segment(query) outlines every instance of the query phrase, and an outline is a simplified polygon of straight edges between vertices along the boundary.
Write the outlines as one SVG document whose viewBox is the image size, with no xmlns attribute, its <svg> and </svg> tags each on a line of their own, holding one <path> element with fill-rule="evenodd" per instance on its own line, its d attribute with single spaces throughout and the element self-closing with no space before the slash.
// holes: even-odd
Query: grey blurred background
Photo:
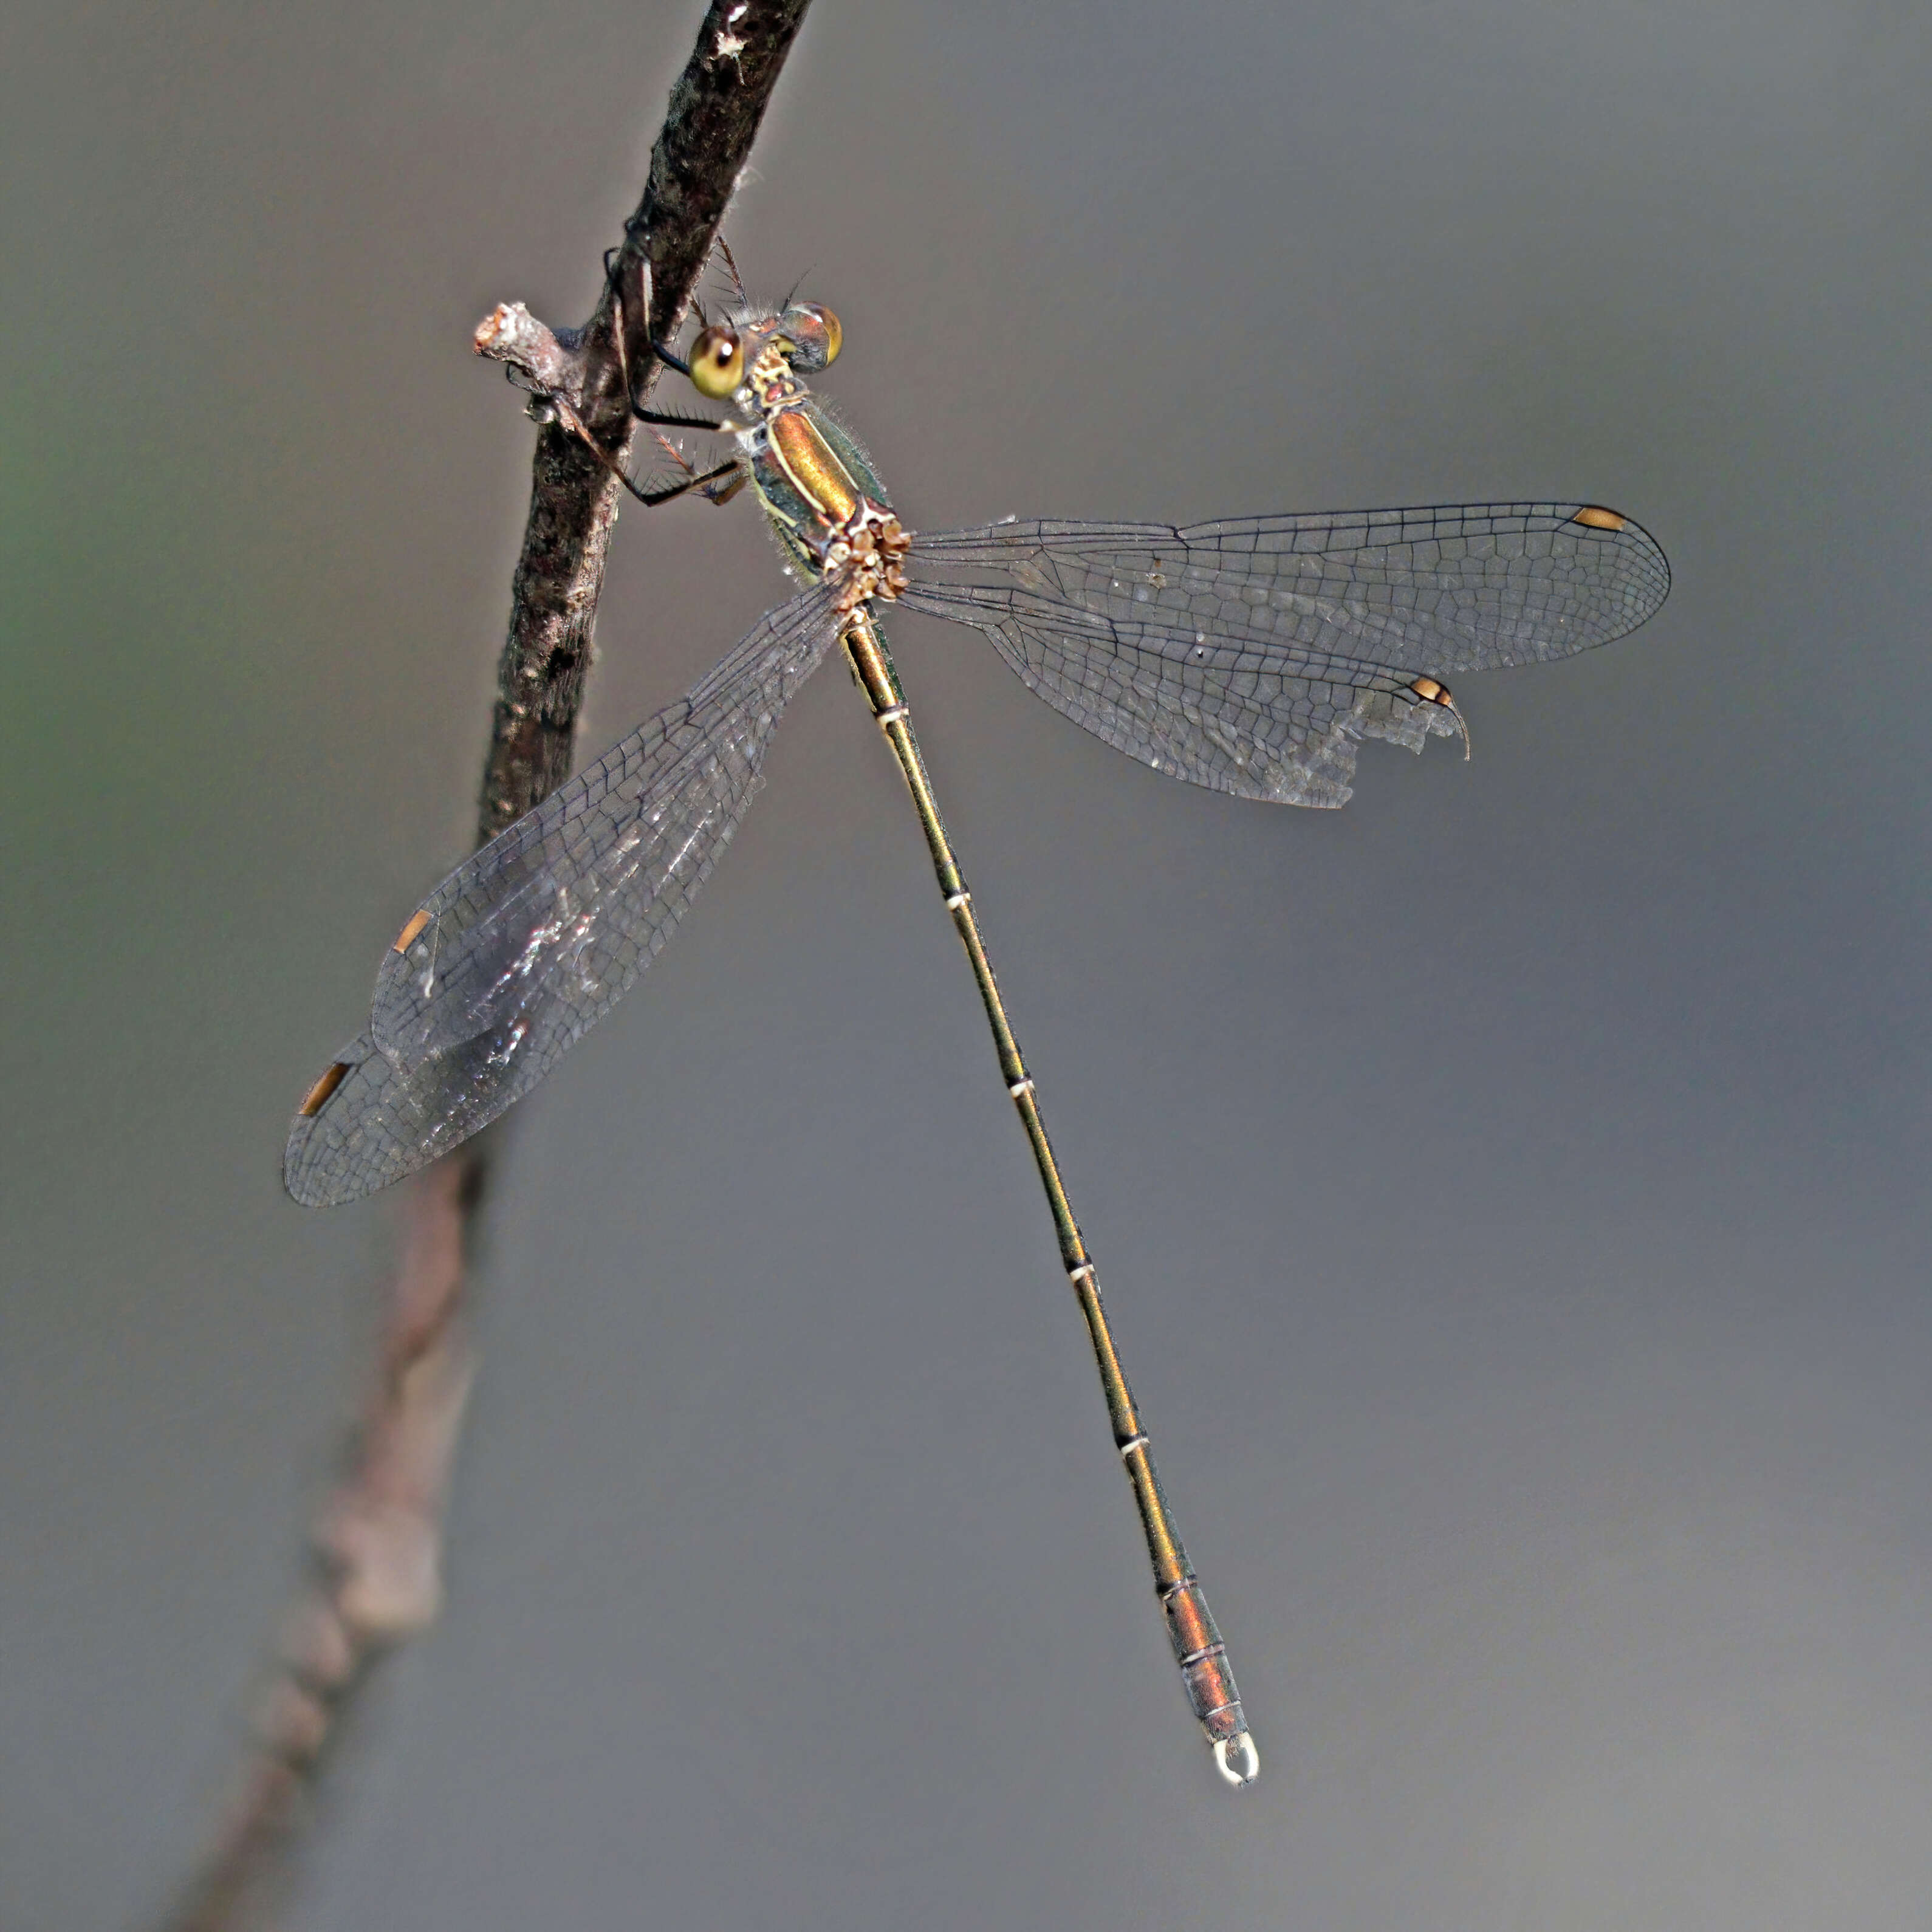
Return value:
<svg viewBox="0 0 1932 1932">
<path fill-rule="evenodd" d="M 1179 1514 L 1234 1651 L 1262 1780 L 1222 1789 L 1189 1721 L 1037 1190 L 901 786 L 845 680 L 828 673 L 783 728 L 768 789 L 675 946 L 508 1136 L 476 1278 L 486 1354 L 452 1514 L 448 1616 L 358 1726 L 292 1920 L 297 1927 L 1896 1928 L 1932 1898 L 1932 1314 L 1927 1298 L 1925 770 L 1930 27 L 1922 8 L 1736 3 L 867 5 L 818 0 L 728 233 L 769 294 L 802 273 L 846 326 L 827 391 L 866 438 L 908 521 L 930 528 L 1012 512 L 1160 518 L 1575 493 L 1639 515 L 1676 569 L 1661 616 L 1586 660 L 1459 682 L 1476 757 L 1364 748 L 1358 797 L 1324 814 L 1239 804 L 1155 777 L 1029 698 L 979 640 L 903 618 L 893 628 L 923 733 Z M 196 1850 L 226 1787 L 307 1514 L 359 1394 L 394 1204 L 308 1214 L 284 1197 L 279 1151 L 296 1099 L 360 1021 L 381 947 L 466 844 L 532 437 L 467 335 L 491 304 L 587 313 L 698 4 L 11 10 L 0 27 L 0 626 L 4 626 L 4 1332 L 0 1332 L 0 1919 L 15 1932 L 136 1925 Z M 748 502 L 626 512 L 600 622 L 587 753 L 684 688 L 786 588 Z"/>
</svg>

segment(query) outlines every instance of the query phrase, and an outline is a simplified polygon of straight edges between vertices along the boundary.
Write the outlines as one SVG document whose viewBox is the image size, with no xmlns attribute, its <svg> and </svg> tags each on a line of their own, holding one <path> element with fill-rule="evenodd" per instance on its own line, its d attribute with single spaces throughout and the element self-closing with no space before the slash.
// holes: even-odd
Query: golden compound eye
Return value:
<svg viewBox="0 0 1932 1932">
<path fill-rule="evenodd" d="M 842 344 L 842 329 L 838 318 L 832 310 L 818 304 L 807 304 L 808 308 L 821 325 L 824 338 L 824 363 L 828 365 L 837 358 Z"/>
<path fill-rule="evenodd" d="M 833 312 L 816 303 L 795 304 L 786 310 L 780 323 L 790 350 L 789 358 L 794 368 L 808 373 L 824 368 L 836 358 L 843 340 L 841 326 Z"/>
<path fill-rule="evenodd" d="M 743 375 L 743 351 L 736 332 L 723 325 L 713 325 L 704 329 L 695 340 L 689 358 L 692 381 L 701 394 L 716 400 L 730 397 L 741 384 Z"/>
</svg>

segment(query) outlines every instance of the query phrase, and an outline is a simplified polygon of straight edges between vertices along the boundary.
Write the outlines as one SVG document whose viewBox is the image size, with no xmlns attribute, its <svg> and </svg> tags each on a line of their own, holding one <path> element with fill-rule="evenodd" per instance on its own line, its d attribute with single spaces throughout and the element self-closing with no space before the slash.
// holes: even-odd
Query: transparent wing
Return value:
<svg viewBox="0 0 1932 1932">
<path fill-rule="evenodd" d="M 814 587 L 767 616 L 686 698 L 651 718 L 451 874 L 423 904 L 380 968 L 368 1031 L 344 1049 L 292 1125 L 284 1167 L 288 1191 L 305 1205 L 344 1202 L 388 1184 L 458 1144 L 526 1093 L 614 1004 L 666 942 L 735 830 L 759 783 L 763 758 L 784 705 L 836 642 L 839 626 L 831 591 Z"/>
<path fill-rule="evenodd" d="M 1456 731 L 1454 716 L 1415 694 L 1414 679 L 1555 659 L 1625 634 L 1655 612 L 1669 590 L 1669 566 L 1656 542 L 1632 520 L 1594 506 L 1542 503 L 1466 506 L 1240 518 L 1186 526 L 1017 521 L 917 538 L 908 606 L 980 627 L 1030 688 L 1085 728 L 1156 768 L 1240 796 L 1335 806 L 1348 796 L 1357 739 L 1377 736 L 1419 749 L 1427 735 Z"/>
<path fill-rule="evenodd" d="M 1358 738 L 1379 736 L 1418 750 L 1429 734 L 1456 730 L 1450 713 L 1409 692 L 1408 676 L 1304 651 L 1262 650 L 1225 631 L 1180 631 L 1165 622 L 1108 616 L 1025 589 L 934 586 L 916 580 L 898 600 L 909 608 L 977 626 L 1030 689 L 1085 729 L 1159 771 L 1236 796 L 1302 806 L 1339 806 L 1349 796 Z"/>
</svg>

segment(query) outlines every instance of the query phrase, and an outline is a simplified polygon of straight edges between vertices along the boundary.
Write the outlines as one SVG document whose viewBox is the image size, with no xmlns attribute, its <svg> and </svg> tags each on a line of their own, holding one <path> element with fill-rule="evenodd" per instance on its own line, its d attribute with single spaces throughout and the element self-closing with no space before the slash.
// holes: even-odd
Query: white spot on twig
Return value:
<svg viewBox="0 0 1932 1932">
<path fill-rule="evenodd" d="M 748 10 L 748 4 L 740 4 L 733 7 L 727 14 L 725 27 L 717 34 L 712 62 L 729 58 L 738 70 L 740 80 L 743 81 L 741 56 L 748 44 L 746 39 L 732 30 Z"/>
</svg>

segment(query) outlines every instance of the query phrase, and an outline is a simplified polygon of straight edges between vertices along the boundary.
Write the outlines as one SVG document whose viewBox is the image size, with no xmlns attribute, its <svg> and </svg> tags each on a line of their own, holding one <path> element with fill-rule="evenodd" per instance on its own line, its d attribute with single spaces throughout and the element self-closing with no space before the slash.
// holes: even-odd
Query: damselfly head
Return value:
<svg viewBox="0 0 1932 1932">
<path fill-rule="evenodd" d="M 769 310 L 741 314 L 731 321 L 707 324 L 694 339 L 688 356 L 690 378 L 702 394 L 719 401 L 733 396 L 760 364 L 760 358 L 774 352 L 791 369 L 805 374 L 822 370 L 836 358 L 843 341 L 841 326 L 832 311 L 816 303 L 793 304 L 776 315 Z"/>
</svg>

